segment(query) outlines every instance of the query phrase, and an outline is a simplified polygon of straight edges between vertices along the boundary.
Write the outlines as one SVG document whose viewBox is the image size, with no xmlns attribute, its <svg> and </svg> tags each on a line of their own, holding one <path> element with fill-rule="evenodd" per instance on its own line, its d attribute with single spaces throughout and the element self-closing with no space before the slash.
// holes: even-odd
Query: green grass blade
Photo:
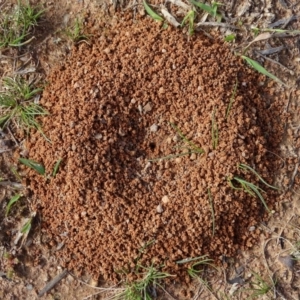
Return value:
<svg viewBox="0 0 300 300">
<path fill-rule="evenodd" d="M 163 20 L 164 22 L 164 19 L 150 8 L 150 7 L 145 0 L 144 2 L 143 0 L 143 4 L 146 11 L 154 20 L 162 22 Z"/>
<path fill-rule="evenodd" d="M 194 31 L 194 26 L 195 12 L 192 10 L 188 12 L 184 18 L 181 24 L 181 28 L 182 27 L 187 23 L 188 20 L 189 28 L 189 35 L 193 35 Z"/>
<path fill-rule="evenodd" d="M 179 129 L 175 124 L 171 123 L 170 124 L 175 130 L 181 138 L 184 141 L 189 145 L 194 152 L 194 153 L 198 153 L 201 154 L 205 153 L 204 150 L 196 146 L 196 145 L 186 138 L 186 137 Z"/>
<path fill-rule="evenodd" d="M 271 211 L 267 205 L 260 191 L 264 192 L 264 190 L 263 190 L 257 186 L 249 182 L 238 177 L 234 177 L 233 179 L 240 183 L 242 186 L 244 191 L 255 197 L 256 196 L 260 199 L 262 203 L 268 212 L 270 213 Z M 232 182 L 231 185 L 233 188 Z M 237 188 L 236 188 L 234 189 L 239 189 Z"/>
<path fill-rule="evenodd" d="M 219 14 L 217 14 L 217 11 L 219 3 L 214 2 L 212 6 L 210 6 L 201 2 L 196 1 L 192 0 L 189 0 L 192 4 L 198 7 L 208 13 L 214 18 L 216 18 L 221 21 L 222 16 Z"/>
<path fill-rule="evenodd" d="M 271 73 L 267 71 L 264 67 L 257 62 L 253 60 L 248 57 L 242 55 L 241 57 L 252 67 L 257 71 L 262 74 L 272 79 L 285 86 L 288 86 L 283 82 L 277 77 Z"/>
<path fill-rule="evenodd" d="M 21 231 L 22 234 L 28 234 L 31 228 L 31 223 L 32 219 L 29 219 L 22 228 Z"/>
<path fill-rule="evenodd" d="M 211 15 L 215 17 L 215 9 L 211 6 L 208 5 L 201 2 L 193 1 L 195 0 L 190 0 L 191 3 L 196 6 L 205 11 Z"/>
<path fill-rule="evenodd" d="M 41 175 L 45 175 L 45 170 L 44 166 L 32 160 L 27 159 L 23 158 L 19 158 L 19 160 L 20 162 L 28 167 L 33 169 Z"/>
<path fill-rule="evenodd" d="M 7 205 L 5 215 L 5 217 L 7 217 L 9 213 L 11 206 L 18 201 L 21 197 L 21 196 L 22 195 L 18 194 L 12 197 Z"/>
<path fill-rule="evenodd" d="M 244 164 L 240 164 L 240 168 L 241 168 L 245 170 L 249 170 L 259 178 L 259 180 L 267 186 L 273 189 L 278 190 L 280 189 L 267 183 L 254 169 L 249 166 Z"/>
<path fill-rule="evenodd" d="M 235 40 L 236 36 L 235 34 L 230 34 L 226 36 L 225 35 L 224 41 L 229 42 L 233 42 Z"/>
<path fill-rule="evenodd" d="M 59 167 L 61 163 L 62 159 L 59 159 L 56 163 L 53 170 L 52 176 L 55 177 L 59 169 Z"/>
</svg>

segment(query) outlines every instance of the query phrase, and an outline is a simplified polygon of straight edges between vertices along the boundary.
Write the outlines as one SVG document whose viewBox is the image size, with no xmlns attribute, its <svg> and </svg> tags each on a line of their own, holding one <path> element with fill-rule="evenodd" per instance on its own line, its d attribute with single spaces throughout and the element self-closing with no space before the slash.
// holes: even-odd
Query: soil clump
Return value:
<svg viewBox="0 0 300 300">
<path fill-rule="evenodd" d="M 261 201 L 243 190 L 231 188 L 229 182 L 235 175 L 259 186 L 258 177 L 240 169 L 239 164 L 251 165 L 267 182 L 272 183 L 272 175 L 277 166 L 277 161 L 267 150 L 275 152 L 281 137 L 282 127 L 276 122 L 278 102 L 270 87 L 261 97 L 263 78 L 250 69 L 217 38 L 211 38 L 198 33 L 191 37 L 184 36 L 181 31 L 169 27 L 165 29 L 148 18 L 133 20 L 131 15 L 124 15 L 113 25 L 98 23 L 89 44 L 83 43 L 75 48 L 67 61 L 53 70 L 48 78 L 49 83 L 40 102 L 50 113 L 43 121 L 43 131 L 51 143 L 39 133 L 32 134 L 28 143 L 29 158 L 44 165 L 48 175 L 52 172 L 56 161 L 62 159 L 57 175 L 46 179 L 30 169 L 27 183 L 33 193 L 33 209 L 41 212 L 43 240 L 60 260 L 61 265 L 80 274 L 88 273 L 99 279 L 118 281 L 125 273 L 128 280 L 136 280 L 136 267 L 155 265 L 172 274 L 186 277 L 186 265 L 177 265 L 177 260 L 204 255 L 217 259 L 236 255 L 239 250 L 251 247 L 256 241 L 260 233 L 256 227 L 267 215 Z M 271 210 L 276 200 L 276 193 L 261 185 L 266 192 L 263 196 Z M 235 187 L 242 188 L 235 181 Z"/>
</svg>

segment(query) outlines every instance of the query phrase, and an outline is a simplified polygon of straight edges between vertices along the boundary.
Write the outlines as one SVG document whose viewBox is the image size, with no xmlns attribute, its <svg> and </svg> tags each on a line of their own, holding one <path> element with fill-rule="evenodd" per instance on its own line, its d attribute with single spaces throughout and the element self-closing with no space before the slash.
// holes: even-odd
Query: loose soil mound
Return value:
<svg viewBox="0 0 300 300">
<path fill-rule="evenodd" d="M 266 155 L 266 139 L 262 133 L 262 127 L 271 122 L 270 117 L 271 111 L 266 109 L 258 88 L 261 78 L 241 62 L 221 41 L 198 34 L 189 38 L 178 31 L 169 27 L 165 30 L 148 18 L 134 21 L 130 15 L 113 26 L 100 24 L 89 44 L 80 44 L 73 52 L 69 60 L 52 72 L 41 102 L 51 114 L 43 120 L 43 131 L 52 143 L 47 142 L 40 134 L 33 134 L 28 145 L 29 158 L 44 164 L 49 175 L 52 171 L 57 159 L 63 159 L 57 176 L 46 179 L 30 170 L 29 184 L 34 194 L 34 208 L 41 212 L 43 233 L 47 236 L 49 246 L 61 261 L 62 265 L 79 273 L 90 272 L 94 277 L 115 280 L 124 272 L 133 280 L 136 265 L 164 265 L 163 269 L 173 274 L 183 274 L 176 261 L 207 254 L 211 258 L 235 255 L 239 249 L 251 247 L 259 234 L 258 230 L 250 230 L 263 218 L 264 208 L 259 199 L 239 190 L 234 190 L 227 181 L 235 175 L 257 184 L 255 176 L 241 172 L 238 166 L 242 163 L 252 166 L 267 180 L 271 181 L 272 166 Z M 236 94 L 228 116 L 225 115 L 237 83 Z M 268 193 L 265 198 L 270 208 L 276 199 Z M 217 144 L 213 148 L 212 125 L 218 135 Z M 194 146 L 204 149 L 204 154 L 190 153 Z M 272 133 L 273 128 L 268 128 L 268 135 L 276 141 Z"/>
</svg>

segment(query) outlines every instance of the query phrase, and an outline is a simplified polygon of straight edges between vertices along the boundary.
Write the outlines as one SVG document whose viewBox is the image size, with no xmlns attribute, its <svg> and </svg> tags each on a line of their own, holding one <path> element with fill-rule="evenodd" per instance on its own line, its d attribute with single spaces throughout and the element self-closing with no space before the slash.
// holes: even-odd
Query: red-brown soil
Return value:
<svg viewBox="0 0 300 300">
<path fill-rule="evenodd" d="M 76 47 L 68 60 L 51 72 L 41 102 L 51 114 L 43 119 L 43 131 L 52 143 L 47 142 L 39 133 L 33 134 L 28 144 L 29 158 L 44 164 L 50 175 L 57 160 L 63 159 L 57 176 L 47 179 L 29 170 L 28 182 L 33 193 L 33 209 L 41 212 L 43 239 L 65 267 L 78 273 L 88 272 L 96 278 L 116 280 L 126 274 L 129 280 L 135 279 L 134 273 L 137 264 L 145 266 L 155 265 L 172 274 L 185 274 L 185 267 L 179 266 L 176 261 L 205 254 L 217 260 L 223 256 L 235 256 L 238 251 L 252 246 L 259 234 L 259 229 L 251 230 L 267 215 L 260 200 L 242 191 L 232 189 L 227 181 L 235 175 L 259 185 L 255 176 L 242 172 L 238 167 L 241 162 L 251 166 L 270 183 L 276 166 L 276 159 L 267 149 L 275 153 L 282 131 L 278 118 L 278 99 L 273 95 L 271 100 L 272 87 L 262 97 L 264 79 L 250 69 L 217 38 L 209 38 L 199 33 L 190 38 L 169 26 L 166 30 L 149 18 L 133 20 L 131 15 L 118 17 L 116 24 L 110 25 L 103 23 L 95 24 L 91 44 L 83 43 Z M 149 160 L 187 152 L 188 148 L 171 124 L 175 125 L 194 145 L 203 148 L 205 154 L 192 154 L 153 161 Z M 213 113 L 218 127 L 218 146 L 213 150 L 212 133 Z M 264 196 L 270 209 L 276 200 L 276 194 L 262 186 L 267 192 Z M 228 118 L 226 112 L 237 81 L 237 91 Z M 212 210 L 210 202 L 214 205 L 215 231 L 213 236 Z M 153 242 L 141 252 L 148 242 Z M 211 190 L 211 201 L 208 195 Z"/>
</svg>

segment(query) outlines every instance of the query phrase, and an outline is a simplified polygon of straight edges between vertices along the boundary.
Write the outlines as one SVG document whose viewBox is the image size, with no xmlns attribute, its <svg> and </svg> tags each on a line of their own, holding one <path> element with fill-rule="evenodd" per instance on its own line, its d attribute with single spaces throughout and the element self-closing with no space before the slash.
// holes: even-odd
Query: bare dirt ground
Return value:
<svg viewBox="0 0 300 300">
<path fill-rule="evenodd" d="M 220 7 L 226 26 L 204 26 L 199 27 L 207 40 L 217 40 L 216 34 L 222 37 L 232 33 L 236 33 L 236 41 L 230 45 L 232 53 L 239 52 L 251 43 L 247 55 L 259 62 L 288 85 L 288 88 L 278 84 L 265 84 L 263 89 L 256 89 L 262 82 L 268 82 L 251 71 L 247 73 L 251 80 L 241 93 L 245 94 L 253 92 L 256 96 L 242 104 L 247 107 L 259 109 L 256 102 L 265 101 L 262 112 L 258 115 L 258 124 L 264 123 L 265 130 L 268 126 L 273 135 L 266 137 L 265 132 L 256 132 L 254 136 L 262 138 L 264 148 L 260 148 L 251 141 L 251 148 L 247 148 L 250 140 L 238 146 L 251 153 L 255 153 L 264 156 L 263 162 L 269 166 L 259 170 L 272 183 L 272 177 L 275 173 L 274 185 L 281 187 L 281 192 L 274 194 L 268 190 L 269 195 L 268 202 L 275 213 L 269 218 L 263 219 L 260 213 L 252 219 L 251 209 L 247 210 L 252 197 L 244 195 L 242 207 L 237 201 L 228 206 L 225 217 L 220 220 L 224 206 L 216 206 L 216 224 L 224 227 L 212 239 L 211 222 L 193 217 L 191 232 L 182 228 L 175 228 L 173 235 L 181 231 L 180 240 L 176 236 L 160 254 L 159 249 L 169 237 L 161 235 L 161 240 L 149 255 L 161 255 L 158 259 L 174 254 L 174 261 L 189 255 L 196 256 L 208 251 L 214 258 L 223 254 L 222 247 L 228 249 L 232 237 L 226 226 L 230 214 L 234 209 L 248 212 L 236 220 L 243 234 L 247 232 L 255 239 L 247 238 L 233 244 L 234 249 L 223 258 L 217 270 L 206 270 L 201 276 L 207 283 L 197 279 L 189 284 L 189 280 L 171 281 L 164 286 L 165 291 L 158 290 L 158 299 L 246 299 L 253 294 L 254 289 L 263 285 L 255 275 L 259 274 L 270 288 L 268 294 L 254 297 L 260 299 L 300 299 L 299 256 L 300 205 L 298 188 L 299 144 L 298 132 L 299 128 L 299 38 L 297 34 L 292 35 L 282 32 L 262 35 L 253 42 L 255 38 L 250 27 L 267 28 L 280 28 L 295 30 L 299 28 L 299 5 L 291 1 L 263 1 L 231 1 Z M 67 219 L 69 215 L 80 221 L 71 226 L 77 227 L 85 221 L 84 210 L 62 205 L 53 190 L 58 190 L 64 187 L 61 183 L 63 178 L 67 177 L 66 166 L 62 165 L 62 171 L 54 182 L 46 186 L 32 173 L 28 174 L 17 163 L 18 155 L 27 156 L 30 152 L 37 161 L 42 159 L 46 166 L 52 166 L 56 159 L 70 154 L 56 152 L 57 148 L 50 149 L 36 133 L 30 139 L 11 128 L 11 132 L 3 130 L 1 141 L 1 149 L 6 151 L 1 154 L 1 220 L 0 243 L 1 247 L 0 276 L 0 299 L 108 299 L 114 293 L 118 292 L 122 285 L 115 286 L 111 279 L 119 280 L 124 278 L 113 278 L 106 276 L 111 280 L 105 281 L 97 275 L 107 270 L 114 260 L 120 258 L 123 248 L 115 249 L 111 238 L 104 236 L 106 248 L 118 255 L 108 255 L 104 263 L 102 256 L 95 257 L 97 250 L 83 257 L 73 257 L 68 254 L 80 241 L 87 243 L 87 249 L 100 238 L 91 231 L 84 239 L 87 226 L 82 226 L 78 241 L 76 235 L 70 236 L 77 242 L 64 248 L 64 240 L 55 240 L 61 225 L 58 220 Z M 134 36 L 142 44 L 145 39 L 138 39 L 139 34 L 152 36 L 154 46 L 164 45 L 163 49 L 168 53 L 175 53 L 182 43 L 180 39 L 186 39 L 186 46 L 190 42 L 187 38 L 187 32 L 176 32 L 169 28 L 163 36 L 155 35 L 155 29 L 160 27 L 150 18 L 136 32 L 128 27 L 129 18 L 122 15 L 115 15 L 113 7 L 99 1 L 33 1 L 32 4 L 38 4 L 47 9 L 34 33 L 35 40 L 20 49 L 7 49 L 0 54 L 0 76 L 13 76 L 21 70 L 26 78 L 44 81 L 57 81 L 56 85 L 46 87 L 46 91 L 41 103 L 50 110 L 53 116 L 45 126 L 46 130 L 56 138 L 57 131 L 63 132 L 66 122 L 75 122 L 79 107 L 84 107 L 84 101 L 73 106 L 71 94 L 65 94 L 59 81 L 66 81 L 66 91 L 75 85 L 84 84 L 83 75 L 72 70 L 72 66 L 89 65 L 88 74 L 93 74 L 90 53 L 91 45 L 83 43 L 76 45 L 70 40 L 66 33 L 77 18 L 84 20 L 87 32 L 95 35 L 87 43 L 95 43 L 96 39 L 103 39 L 102 43 L 92 51 L 97 56 L 109 57 L 109 52 L 114 50 L 114 43 L 122 43 L 122 39 L 109 37 L 109 26 L 115 26 L 114 35 L 126 36 L 126 31 L 132 42 Z M 161 174 L 162 181 L 154 187 L 155 193 L 152 200 L 156 204 L 151 215 L 154 219 L 165 210 L 178 221 L 182 215 L 176 215 L 176 203 L 169 208 L 167 202 L 172 202 L 171 196 L 160 206 L 155 199 L 164 197 L 166 191 L 177 198 L 187 191 L 188 182 L 197 177 L 196 173 L 199 166 L 194 163 L 195 157 L 176 157 L 177 161 L 159 162 L 150 167 L 152 173 Z M 198 114 L 197 107 L 189 106 L 189 98 L 182 102 L 182 115 L 169 103 L 170 113 L 165 120 L 149 117 L 142 128 L 149 128 L 148 132 L 142 131 L 131 133 L 130 140 L 140 145 L 140 149 L 149 156 L 154 158 L 174 154 L 172 147 L 166 147 L 162 139 L 172 138 L 169 127 L 164 125 L 168 120 L 180 124 L 180 118 L 194 118 Z M 25 188 L 21 191 L 25 196 L 12 209 L 9 217 L 4 218 L 7 202 L 22 186 L 11 170 L 13 165 L 22 177 L 28 176 L 27 184 L 34 190 L 38 191 L 39 199 L 45 200 L 40 205 Z M 180 179 L 185 186 L 184 190 L 177 189 L 179 194 L 173 194 L 172 185 L 176 184 L 176 177 L 166 185 L 169 174 L 168 169 L 175 170 L 179 163 L 182 169 L 180 175 L 187 169 L 192 171 Z M 222 66 L 218 75 L 210 74 L 206 79 L 211 83 L 216 75 L 221 77 L 227 65 L 236 64 L 233 68 L 238 68 L 242 61 L 234 60 L 230 54 L 223 52 L 221 57 L 215 57 L 215 61 Z M 32 229 L 25 240 L 16 240 L 20 228 L 33 212 L 42 208 L 43 214 L 37 214 L 33 220 Z M 195 129 L 193 124 L 183 124 L 180 128 L 191 134 L 190 138 L 198 145 L 202 142 L 193 134 L 193 130 L 205 131 L 205 119 L 197 119 L 199 128 Z M 83 115 L 79 115 L 86 127 L 87 132 L 94 130 L 93 137 L 101 124 L 86 122 L 97 108 L 91 106 Z M 74 144 L 74 135 L 71 139 L 65 138 L 65 143 L 61 148 L 61 152 L 70 148 L 78 161 L 83 151 L 75 152 L 81 143 L 79 138 Z M 163 110 L 168 98 L 167 82 L 156 82 L 163 88 L 161 101 L 156 103 L 162 111 L 161 115 L 166 114 Z M 246 124 L 253 116 L 246 113 L 240 117 L 244 124 L 236 123 L 231 126 L 238 128 L 243 127 L 245 137 L 249 134 Z M 190 233 L 202 224 L 206 241 L 198 241 Z M 137 19 L 145 14 L 143 6 L 131 3 L 129 9 L 135 13 Z M 214 85 L 215 93 L 213 99 L 219 94 L 219 107 L 226 104 L 220 104 L 225 95 L 217 80 Z M 60 92 L 59 104 L 55 109 L 50 105 L 53 90 Z M 172 253 L 176 244 L 182 243 L 182 239 L 188 242 L 181 244 L 188 248 L 181 253 Z M 119 140 L 112 149 L 119 151 L 121 142 L 129 143 L 121 131 Z M 91 91 L 92 86 L 88 86 L 75 93 L 82 98 Z M 171 5 L 170 10 L 181 21 L 184 14 L 177 8 Z M 152 68 L 152 78 L 167 66 L 160 60 L 158 69 Z M 236 79 L 229 76 L 224 86 L 230 86 L 229 95 Z M 81 261 L 89 266 L 89 272 L 79 274 Z M 138 187 L 143 192 L 139 182 L 127 181 L 122 184 Z M 149 108 L 147 100 L 141 107 L 149 114 L 153 108 Z M 149 70 L 156 56 L 151 58 L 141 55 L 139 59 L 150 59 Z M 0 8 L 14 4 L 14 2 L 1 1 Z M 179 91 L 175 92 L 183 97 L 185 92 L 193 96 L 193 91 Z M 78 172 L 76 182 L 89 173 L 88 169 L 86 174 Z M 153 230 L 159 231 L 160 225 L 155 222 L 147 226 L 154 226 Z M 147 82 L 140 78 L 136 78 L 144 89 Z M 52 289 L 49 285 L 52 279 L 57 279 L 57 283 Z M 230 134 L 222 136 L 229 144 L 231 141 Z M 191 78 L 196 74 L 191 60 Z M 186 208 L 186 215 L 192 214 L 195 209 Z M 209 211 L 208 198 L 202 208 Z M 198 90 L 194 97 L 207 96 Z M 135 117 L 139 118 L 140 110 L 131 110 L 131 114 L 138 113 Z M 113 61 L 107 68 L 113 68 L 119 61 Z M 98 81 L 104 80 L 100 74 L 94 73 Z M 129 58 L 133 67 L 137 56 Z M 157 126 L 162 134 L 157 136 L 154 124 Z M 116 171 L 118 164 L 106 167 Z M 74 197 L 74 184 L 68 197 Z M 218 124 L 220 132 L 224 123 L 221 119 Z M 198 246 L 199 252 L 191 249 L 193 244 Z M 211 107 L 207 107 L 207 114 L 213 110 L 213 102 Z M 130 46 L 124 37 L 123 47 Z M 126 7 L 126 4 L 114 3 L 118 7 Z M 151 86 L 145 93 L 151 97 Z M 175 77 L 170 79 L 175 80 L 183 74 L 177 73 Z M 133 107 L 136 103 L 132 100 L 135 95 L 129 99 Z M 123 240 L 122 245 L 128 243 L 129 237 Z M 172 232 L 172 226 L 177 226 L 175 221 L 168 230 Z M 202 17 L 202 22 L 209 22 L 209 19 Z M 138 213 L 145 217 L 146 213 L 142 210 Z M 193 49 L 182 48 L 182 51 L 193 51 Z M 209 68 L 203 58 L 203 67 Z M 115 75 L 109 81 L 120 79 Z M 62 258 L 69 255 L 68 263 Z M 130 124 L 134 128 L 139 128 L 137 124 Z M 244 163 L 249 162 L 244 154 Z M 110 124 L 117 128 L 119 123 Z M 109 115 L 103 117 L 109 122 Z M 50 151 L 53 155 L 44 157 Z M 71 272 L 65 273 L 65 266 Z M 48 293 L 42 293 L 46 286 Z M 66 110 L 64 114 L 60 115 L 62 109 Z M 111 189 L 116 190 L 116 182 Z M 145 207 L 147 203 L 141 203 L 141 207 Z M 150 240 L 154 237 L 150 235 L 146 238 Z M 96 226 L 89 223 L 90 229 Z M 128 22 L 121 23 L 125 17 Z M 119 84 L 120 89 L 127 88 Z M 63 119 L 64 123 L 55 123 Z M 127 122 L 121 119 L 123 126 Z M 204 173 L 210 173 L 209 167 Z M 233 144 L 232 149 L 239 148 Z M 238 195 L 232 192 L 231 197 Z M 138 200 L 143 197 L 137 194 Z M 129 193 L 126 197 L 134 197 Z M 105 80 L 100 85 L 105 86 Z M 113 90 L 113 85 L 107 88 Z M 104 176 L 107 172 L 98 174 Z M 222 188 L 221 182 L 217 187 Z M 207 137 L 211 134 L 207 130 Z M 171 139 L 170 143 L 177 143 Z M 95 206 L 89 209 L 96 210 Z M 214 58 L 209 62 L 213 64 Z M 146 221 L 143 228 L 147 227 Z M 129 130 L 125 127 L 121 130 Z M 122 152 L 118 152 L 121 158 Z"/>
</svg>

